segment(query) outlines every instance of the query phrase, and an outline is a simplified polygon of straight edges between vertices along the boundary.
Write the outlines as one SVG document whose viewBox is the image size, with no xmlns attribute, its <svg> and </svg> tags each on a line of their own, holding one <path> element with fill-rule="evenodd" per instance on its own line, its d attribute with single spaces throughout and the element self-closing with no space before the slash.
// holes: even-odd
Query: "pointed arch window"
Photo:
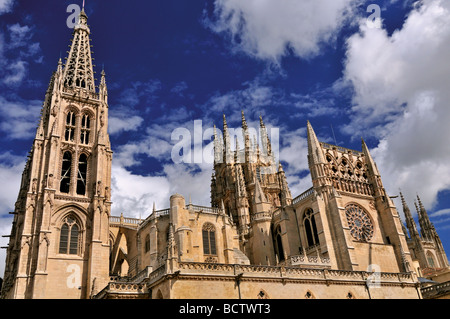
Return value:
<svg viewBox="0 0 450 319">
<path fill-rule="evenodd" d="M 278 256 L 278 260 L 281 261 L 285 260 L 283 245 L 282 241 L 281 228 L 279 224 L 278 226 L 275 233 L 275 244 L 276 253 Z"/>
<path fill-rule="evenodd" d="M 305 212 L 303 221 L 304 227 L 306 234 L 308 246 L 309 247 L 319 244 L 319 239 L 316 225 L 314 216 L 313 215 L 313 210 L 309 207 Z"/>
<path fill-rule="evenodd" d="M 147 253 L 150 249 L 150 236 L 148 233 L 145 238 L 145 252 Z"/>
<path fill-rule="evenodd" d="M 433 256 L 434 255 L 430 252 L 427 253 L 427 258 L 428 266 L 432 268 L 435 268 L 436 267 L 435 262 Z"/>
<path fill-rule="evenodd" d="M 76 127 L 76 116 L 74 112 L 73 111 L 69 111 L 67 114 L 66 119 L 65 137 L 65 141 L 69 141 L 73 142 L 74 140 L 74 135 Z"/>
<path fill-rule="evenodd" d="M 203 253 L 206 255 L 217 255 L 216 246 L 215 233 L 215 229 L 213 225 L 209 223 L 208 223 L 203 226 L 202 230 L 203 248 Z"/>
<path fill-rule="evenodd" d="M 66 254 L 77 255 L 79 251 L 80 245 L 80 228 L 76 220 L 73 216 L 70 215 L 64 219 L 62 224 L 60 233 L 59 252 L 61 254 Z"/>
<path fill-rule="evenodd" d="M 77 181 L 77 194 L 80 195 L 85 195 L 86 191 L 86 187 L 87 169 L 87 157 L 85 154 L 81 154 L 79 158 L 78 164 Z"/>
<path fill-rule="evenodd" d="M 60 192 L 65 193 L 69 193 L 70 189 L 71 170 L 72 164 L 72 156 L 71 152 L 67 151 L 66 151 L 63 156 L 61 172 L 60 188 Z"/>
<path fill-rule="evenodd" d="M 90 116 L 87 114 L 83 114 L 81 118 L 81 124 L 80 143 L 83 144 L 89 144 L 90 132 Z"/>
</svg>

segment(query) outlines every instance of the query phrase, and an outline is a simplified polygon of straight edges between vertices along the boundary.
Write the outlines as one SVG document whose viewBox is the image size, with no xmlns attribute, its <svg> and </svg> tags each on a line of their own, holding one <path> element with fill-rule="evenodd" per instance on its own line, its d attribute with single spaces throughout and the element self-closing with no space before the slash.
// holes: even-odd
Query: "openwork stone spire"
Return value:
<svg viewBox="0 0 450 319">
<path fill-rule="evenodd" d="M 80 13 L 79 21 L 74 29 L 72 43 L 69 53 L 64 71 L 64 86 L 74 88 L 76 87 L 85 89 L 92 92 L 95 92 L 95 85 L 93 67 L 90 46 L 90 38 L 89 40 L 90 30 L 87 24 L 87 16 L 83 9 Z"/>
</svg>

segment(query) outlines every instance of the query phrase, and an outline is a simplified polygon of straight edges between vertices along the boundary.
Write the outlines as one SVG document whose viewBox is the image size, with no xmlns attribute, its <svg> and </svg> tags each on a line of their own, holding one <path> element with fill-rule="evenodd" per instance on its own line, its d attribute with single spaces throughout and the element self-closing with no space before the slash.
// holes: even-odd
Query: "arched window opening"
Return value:
<svg viewBox="0 0 450 319">
<path fill-rule="evenodd" d="M 310 219 L 305 219 L 304 224 L 305 230 L 307 237 L 308 246 L 312 246 L 314 245 L 314 241 L 311 228 L 311 224 L 309 220 Z"/>
<path fill-rule="evenodd" d="M 60 235 L 59 250 L 59 254 L 67 254 L 76 255 L 79 253 L 80 243 L 79 245 L 80 235 L 80 231 L 79 226 L 73 216 L 69 216 L 65 218 L 61 227 Z"/>
<path fill-rule="evenodd" d="M 432 268 L 433 268 L 437 267 L 435 265 L 435 263 L 432 253 L 428 252 L 427 255 L 428 266 Z"/>
<path fill-rule="evenodd" d="M 79 158 L 78 164 L 77 181 L 77 194 L 80 195 L 85 195 L 86 191 L 86 187 L 87 167 L 87 157 L 85 154 L 81 154 Z"/>
<path fill-rule="evenodd" d="M 217 254 L 216 250 L 215 229 L 213 225 L 208 223 L 203 226 L 202 232 L 203 244 L 203 251 L 205 255 L 215 255 Z"/>
<path fill-rule="evenodd" d="M 278 260 L 281 261 L 285 260 L 283 245 L 282 241 L 281 228 L 279 225 L 276 230 L 274 238 L 275 238 L 275 245 L 276 250 L 275 252 L 277 256 L 278 254 Z"/>
<path fill-rule="evenodd" d="M 75 113 L 73 111 L 69 111 L 66 118 L 65 140 L 65 141 L 69 141 L 73 142 L 74 140 L 74 134 L 76 127 L 75 123 L 76 119 Z"/>
<path fill-rule="evenodd" d="M 285 259 L 284 256 L 284 252 L 282 243 L 282 239 L 280 234 L 278 234 L 276 240 L 277 240 L 277 244 L 279 255 L 279 261 L 283 261 Z"/>
<path fill-rule="evenodd" d="M 313 211 L 310 207 L 305 212 L 303 221 L 304 227 L 306 234 L 308 246 L 309 247 L 319 244 L 319 239 L 316 224 L 315 219 L 313 215 Z"/>
<path fill-rule="evenodd" d="M 81 119 L 81 124 L 80 143 L 83 144 L 89 144 L 90 130 L 90 119 L 89 115 L 85 114 L 84 113 Z"/>
<path fill-rule="evenodd" d="M 69 193 L 70 189 L 71 168 L 72 164 L 72 154 L 68 151 L 66 152 L 65 152 L 63 156 L 61 173 L 60 188 L 60 192 L 65 193 Z"/>
<path fill-rule="evenodd" d="M 150 249 L 150 237 L 148 233 L 145 238 L 145 253 L 147 253 Z"/>
</svg>

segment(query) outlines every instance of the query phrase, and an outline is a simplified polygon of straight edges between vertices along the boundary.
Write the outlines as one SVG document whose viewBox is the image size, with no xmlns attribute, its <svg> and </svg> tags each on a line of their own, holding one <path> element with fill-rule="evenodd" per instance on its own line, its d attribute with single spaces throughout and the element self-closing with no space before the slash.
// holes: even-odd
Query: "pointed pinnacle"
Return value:
<svg viewBox="0 0 450 319">
<path fill-rule="evenodd" d="M 248 127 L 246 121 L 243 109 L 241 112 L 242 122 L 242 128 L 245 130 L 247 130 Z"/>
<path fill-rule="evenodd" d="M 406 203 L 406 202 L 404 197 L 401 191 L 400 190 L 400 195 L 402 203 L 405 207 Z"/>
<path fill-rule="evenodd" d="M 414 200 L 414 204 L 417 212 L 420 214 L 420 211 L 417 204 L 416 200 Z"/>
</svg>

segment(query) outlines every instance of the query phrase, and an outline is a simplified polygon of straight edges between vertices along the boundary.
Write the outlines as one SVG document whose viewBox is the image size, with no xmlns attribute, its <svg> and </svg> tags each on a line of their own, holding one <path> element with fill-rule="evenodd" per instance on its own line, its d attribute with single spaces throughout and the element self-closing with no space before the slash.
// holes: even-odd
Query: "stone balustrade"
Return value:
<svg viewBox="0 0 450 319">
<path fill-rule="evenodd" d="M 196 275 L 227 276 L 234 277 L 238 275 L 249 278 L 294 279 L 300 280 L 305 279 L 327 281 L 348 281 L 365 282 L 369 280 L 377 280 L 381 283 L 395 283 L 402 284 L 406 283 L 415 284 L 413 276 L 409 273 L 374 273 L 362 271 L 340 270 L 335 270 L 324 268 L 309 268 L 282 266 L 248 265 L 234 264 L 205 263 L 190 262 L 178 262 L 178 275 Z M 148 284 L 156 281 L 168 274 L 164 265 L 150 274 L 148 278 Z M 324 259 L 320 261 L 328 265 L 328 260 Z"/>
<path fill-rule="evenodd" d="M 220 214 L 222 210 L 220 208 L 203 206 L 202 206 L 190 204 L 186 205 L 186 207 L 187 210 L 192 210 L 196 212 L 206 213 L 213 214 Z"/>
<path fill-rule="evenodd" d="M 310 188 L 301 194 L 296 197 L 292 200 L 292 204 L 294 205 L 303 200 L 307 198 L 312 195 L 313 195 L 314 191 L 313 187 Z"/>
<path fill-rule="evenodd" d="M 439 296 L 449 295 L 450 293 L 450 281 L 445 282 L 437 284 L 427 287 L 421 289 L 421 292 L 424 299 L 428 299 L 439 298 Z"/>
</svg>

